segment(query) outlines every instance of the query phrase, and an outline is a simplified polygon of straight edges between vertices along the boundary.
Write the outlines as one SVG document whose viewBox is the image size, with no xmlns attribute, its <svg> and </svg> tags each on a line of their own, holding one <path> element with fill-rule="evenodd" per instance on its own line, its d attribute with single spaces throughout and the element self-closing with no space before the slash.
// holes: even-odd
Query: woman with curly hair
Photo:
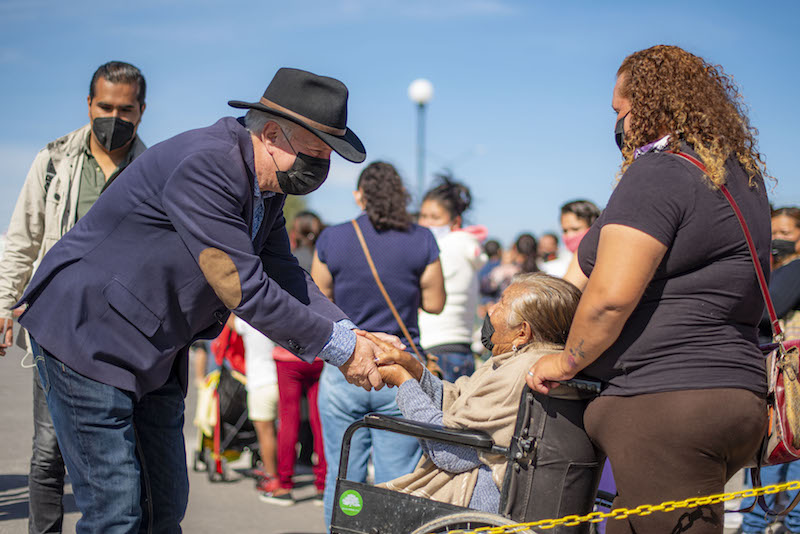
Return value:
<svg viewBox="0 0 800 534">
<path fill-rule="evenodd" d="M 628 55 L 618 70 L 612 105 L 617 116 L 616 138 L 624 159 L 621 178 L 603 213 L 583 239 L 566 278 L 584 291 L 564 350 L 541 358 L 529 371 L 528 384 L 544 394 L 558 381 L 573 377 L 578 371 L 607 383 L 602 395 L 589 404 L 583 419 L 588 435 L 609 457 L 619 492 L 615 507 L 629 507 L 722 492 L 725 482 L 754 456 L 767 425 L 765 363 L 756 343 L 763 302 L 745 239 L 735 214 L 718 187 L 724 183 L 738 204 L 751 231 L 763 270 L 769 272 L 770 214 L 764 181 L 765 165 L 736 87 L 722 69 L 675 46 L 657 46 Z M 608 522 L 608 533 L 723 532 L 723 505 L 718 504 Z M 705 163 L 706 173 L 671 151 L 693 156 Z"/>
<path fill-rule="evenodd" d="M 354 196 L 357 204 L 365 213 L 356 219 L 382 282 L 415 343 L 419 345 L 418 308 L 430 313 L 441 313 L 445 302 L 444 281 L 436 241 L 429 230 L 413 223 L 406 207 L 410 198 L 394 166 L 384 162 L 373 162 L 360 175 Z M 391 333 L 406 341 L 400 328 L 377 285 L 351 221 L 324 229 L 317 242 L 311 270 L 312 277 L 324 294 L 338 305 L 354 323 L 365 330 Z M 337 471 L 344 432 L 349 425 L 371 412 L 401 416 L 395 400 L 397 390 L 388 388 L 369 392 L 348 383 L 337 369 L 326 364 L 320 379 L 318 403 L 322 423 L 325 454 L 329 466 L 324 495 L 326 524 L 330 524 Z M 421 451 L 415 438 L 390 433 L 365 429 L 357 431 L 351 442 L 348 480 L 366 481 L 368 459 L 372 456 L 376 483 L 386 482 L 412 470 L 421 456 Z"/>
</svg>

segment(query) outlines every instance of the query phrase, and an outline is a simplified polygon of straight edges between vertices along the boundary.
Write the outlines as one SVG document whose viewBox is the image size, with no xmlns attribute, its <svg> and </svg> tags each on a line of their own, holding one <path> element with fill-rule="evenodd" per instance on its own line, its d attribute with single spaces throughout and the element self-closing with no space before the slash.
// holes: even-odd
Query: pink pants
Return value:
<svg viewBox="0 0 800 534">
<path fill-rule="evenodd" d="M 294 466 L 297 458 L 296 447 L 299 432 L 301 399 L 303 394 L 307 396 L 310 422 L 314 443 L 314 447 L 318 460 L 313 469 L 316 489 L 320 492 L 324 490 L 327 466 L 325 459 L 321 423 L 317 402 L 319 379 L 324 363 L 320 360 L 316 360 L 311 364 L 298 360 L 296 361 L 276 361 L 279 392 L 279 423 L 277 437 L 277 471 L 281 487 L 291 489 L 293 485 Z"/>
</svg>

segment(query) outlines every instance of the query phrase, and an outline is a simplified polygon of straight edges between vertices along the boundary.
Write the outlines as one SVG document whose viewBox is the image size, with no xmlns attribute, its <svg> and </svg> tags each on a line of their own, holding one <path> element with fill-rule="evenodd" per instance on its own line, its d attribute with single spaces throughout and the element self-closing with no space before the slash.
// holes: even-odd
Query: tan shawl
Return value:
<svg viewBox="0 0 800 534">
<path fill-rule="evenodd" d="M 511 352 L 493 356 L 470 376 L 461 377 L 453 383 L 444 382 L 442 409 L 444 426 L 448 427 L 483 431 L 490 435 L 497 446 L 509 447 L 513 433 L 526 374 L 531 366 L 544 355 L 562 350 L 560 345 L 531 344 L 516 353 Z M 464 507 L 468 506 L 477 481 L 479 467 L 459 474 L 450 473 L 438 467 L 425 454 L 413 472 L 381 485 L 386 488 Z M 500 488 L 504 476 L 507 459 L 501 455 L 479 452 L 479 460 L 491 469 L 495 484 Z"/>
</svg>

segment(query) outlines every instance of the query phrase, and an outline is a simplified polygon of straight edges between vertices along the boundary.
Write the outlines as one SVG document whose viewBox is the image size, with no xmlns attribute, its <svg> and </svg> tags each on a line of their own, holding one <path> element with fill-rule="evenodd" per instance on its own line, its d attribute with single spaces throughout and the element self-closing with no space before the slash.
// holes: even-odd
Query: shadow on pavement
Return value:
<svg viewBox="0 0 800 534">
<path fill-rule="evenodd" d="M 0 492 L 5 492 L 9 490 L 19 488 L 23 488 L 27 489 L 28 482 L 27 481 L 27 475 L 0 475 Z"/>
<path fill-rule="evenodd" d="M 28 479 L 27 475 L 0 475 L 0 522 L 27 518 L 29 514 Z M 78 512 L 74 497 L 71 493 L 66 493 L 63 498 L 64 514 Z"/>
</svg>

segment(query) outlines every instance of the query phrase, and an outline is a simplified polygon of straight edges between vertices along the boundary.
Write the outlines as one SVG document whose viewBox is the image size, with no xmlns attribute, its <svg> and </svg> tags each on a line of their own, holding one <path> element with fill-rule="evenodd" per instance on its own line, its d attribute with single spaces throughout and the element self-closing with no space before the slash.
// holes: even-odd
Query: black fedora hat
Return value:
<svg viewBox="0 0 800 534">
<path fill-rule="evenodd" d="M 361 163 L 366 159 L 366 152 L 361 140 L 346 126 L 348 90 L 342 82 L 333 78 L 321 76 L 302 70 L 290 68 L 281 68 L 276 73 L 259 102 L 229 101 L 229 105 L 236 108 L 252 108 L 276 115 L 292 121 L 313 133 L 344 158 L 352 162 Z"/>
</svg>

